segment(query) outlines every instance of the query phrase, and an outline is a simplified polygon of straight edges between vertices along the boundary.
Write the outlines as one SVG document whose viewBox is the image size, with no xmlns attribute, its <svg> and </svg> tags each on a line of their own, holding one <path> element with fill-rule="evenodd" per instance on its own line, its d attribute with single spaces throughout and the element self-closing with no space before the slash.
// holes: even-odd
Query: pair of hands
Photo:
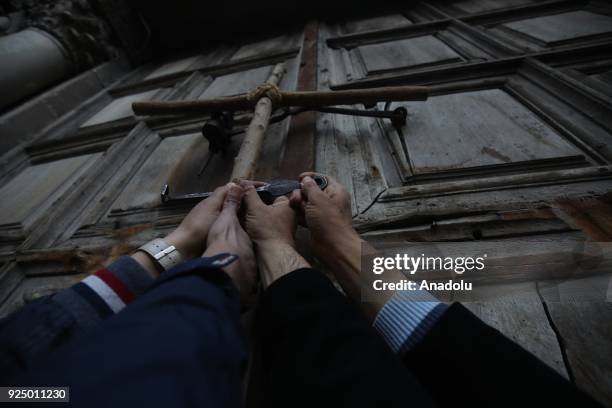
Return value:
<svg viewBox="0 0 612 408">
<path fill-rule="evenodd" d="M 303 189 L 292 192 L 289 198 L 284 196 L 278 197 L 271 205 L 266 205 L 254 189 L 262 183 L 254 182 L 231 183 L 217 189 L 211 196 L 194 207 L 175 231 L 165 238 L 171 245 L 175 245 L 185 257 L 210 256 L 223 252 L 239 255 L 239 260 L 224 268 L 244 296 L 248 297 L 256 288 L 258 266 L 265 287 L 288 272 L 310 266 L 295 250 L 295 230 L 299 222 L 310 229 L 313 253 L 324 263 L 333 251 L 329 251 L 341 240 L 359 237 L 352 227 L 350 197 L 347 191 L 334 178 L 328 177 L 328 187 L 322 192 L 311 177 L 316 173 L 307 172 L 300 175 Z M 243 204 L 246 208 L 243 228 L 238 218 L 238 212 Z"/>
</svg>

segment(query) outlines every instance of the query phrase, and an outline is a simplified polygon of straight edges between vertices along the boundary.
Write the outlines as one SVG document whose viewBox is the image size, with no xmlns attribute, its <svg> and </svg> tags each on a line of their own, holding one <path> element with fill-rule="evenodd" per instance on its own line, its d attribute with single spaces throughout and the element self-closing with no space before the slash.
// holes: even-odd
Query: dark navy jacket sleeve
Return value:
<svg viewBox="0 0 612 408">
<path fill-rule="evenodd" d="M 0 385 L 19 385 L 15 381 L 29 371 L 33 365 L 43 357 L 51 354 L 63 345 L 82 334 L 97 327 L 107 318 L 118 312 L 146 291 L 154 282 L 153 277 L 137 262 L 129 256 L 122 256 L 106 267 L 101 269 L 74 285 L 52 296 L 45 297 L 27 305 L 7 317 L 0 320 Z"/>
<path fill-rule="evenodd" d="M 158 279 L 151 288 L 121 312 L 106 319 L 101 325 L 67 344 L 34 371 L 28 383 L 39 385 L 69 386 L 71 406 L 104 407 L 162 406 L 167 407 L 238 407 L 241 403 L 241 376 L 246 357 L 245 345 L 240 326 L 240 308 L 238 294 L 229 277 L 217 267 L 227 260 L 227 255 L 209 258 L 202 258 L 182 263 Z"/>
</svg>

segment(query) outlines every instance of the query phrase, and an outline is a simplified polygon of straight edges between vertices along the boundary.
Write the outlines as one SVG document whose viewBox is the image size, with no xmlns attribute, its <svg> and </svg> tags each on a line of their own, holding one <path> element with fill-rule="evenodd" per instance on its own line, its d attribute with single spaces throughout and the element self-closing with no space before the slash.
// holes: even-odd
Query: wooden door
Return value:
<svg viewBox="0 0 612 408">
<path fill-rule="evenodd" d="M 133 100 L 183 100 L 244 93 L 266 80 L 276 62 L 285 62 L 287 69 L 280 86 L 285 90 L 340 89 L 392 85 L 428 85 L 433 93 L 427 102 L 393 103 L 408 109 L 407 125 L 397 129 L 385 120 L 360 117 L 306 113 L 270 126 L 256 176 L 261 180 L 294 176 L 309 168 L 337 177 L 352 193 L 354 223 L 364 238 L 374 244 L 391 241 L 450 241 L 519 240 L 554 243 L 611 240 L 612 140 L 612 7 L 597 1 L 465 0 L 418 3 L 385 15 L 335 22 L 315 21 L 294 33 L 225 45 L 171 60 L 142 66 L 62 117 L 19 151 L 3 157 L 0 212 L 0 313 L 4 315 L 30 300 L 69 285 L 106 262 L 175 227 L 189 209 L 160 205 L 160 189 L 167 182 L 176 194 L 209 190 L 227 181 L 243 134 L 236 132 L 228 156 L 215 156 L 201 173 L 208 146 L 200 131 L 205 119 L 136 118 L 129 109 Z M 522 297 L 495 302 L 465 302 L 478 315 L 540 357 L 546 363 L 604 402 L 612 400 L 611 307 L 607 302 L 558 303 L 543 289 L 517 280 Z M 237 129 L 248 122 L 248 115 L 236 116 Z M 582 280 L 583 285 L 606 285 L 610 279 L 601 281 Z"/>
</svg>

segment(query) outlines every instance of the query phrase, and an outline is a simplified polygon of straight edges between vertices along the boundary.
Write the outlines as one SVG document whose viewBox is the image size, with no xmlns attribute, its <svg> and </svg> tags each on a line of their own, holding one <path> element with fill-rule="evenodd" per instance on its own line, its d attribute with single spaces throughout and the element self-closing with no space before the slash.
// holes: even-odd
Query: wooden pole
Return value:
<svg viewBox="0 0 612 408">
<path fill-rule="evenodd" d="M 426 100 L 429 95 L 429 88 L 421 86 L 399 86 L 395 87 L 386 87 L 363 89 L 331 91 L 280 92 L 280 98 L 275 104 L 274 108 L 295 106 L 308 107 L 363 104 L 374 104 L 380 102 L 421 101 Z M 239 96 L 216 98 L 205 100 L 164 102 L 159 101 L 136 102 L 132 105 L 135 115 L 179 115 L 192 114 L 196 115 L 209 113 L 229 111 L 251 110 L 253 102 L 248 99 L 246 95 Z"/>
<path fill-rule="evenodd" d="M 256 103 L 252 119 L 247 129 L 239 152 L 235 159 L 231 179 L 253 179 L 257 161 L 261 152 L 264 140 L 265 132 L 268 126 L 273 107 L 272 100 L 266 96 L 262 96 Z M 278 85 L 285 71 L 284 63 L 279 63 L 274 68 L 266 83 L 273 85 Z"/>
</svg>

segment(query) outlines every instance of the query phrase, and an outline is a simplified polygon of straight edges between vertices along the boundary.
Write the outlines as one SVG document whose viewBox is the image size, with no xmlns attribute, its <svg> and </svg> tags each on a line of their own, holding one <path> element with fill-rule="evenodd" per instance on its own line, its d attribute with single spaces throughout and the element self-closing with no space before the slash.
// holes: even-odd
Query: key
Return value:
<svg viewBox="0 0 612 408">
<path fill-rule="evenodd" d="M 302 185 L 298 180 L 274 180 L 262 186 L 256 188 L 256 190 L 264 202 L 268 203 L 272 202 L 275 198 L 289 193 L 297 189 L 301 189 Z M 195 193 L 187 194 L 174 197 L 170 197 L 170 191 L 167 183 L 163 188 L 161 194 L 162 203 L 166 205 L 192 202 L 192 203 L 200 201 L 210 196 L 213 192 Z M 316 175 L 312 177 L 319 187 L 323 190 L 327 187 L 328 183 L 327 179 L 322 176 Z"/>
</svg>

